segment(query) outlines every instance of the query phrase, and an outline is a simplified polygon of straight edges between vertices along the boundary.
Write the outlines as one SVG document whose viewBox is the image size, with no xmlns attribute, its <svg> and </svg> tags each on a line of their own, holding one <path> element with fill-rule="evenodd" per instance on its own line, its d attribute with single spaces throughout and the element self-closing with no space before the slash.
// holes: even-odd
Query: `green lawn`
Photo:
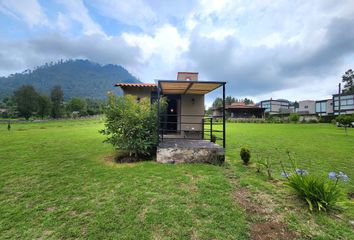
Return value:
<svg viewBox="0 0 354 240">
<path fill-rule="evenodd" d="M 261 214 L 250 214 L 244 205 L 235 200 L 235 193 L 245 191 L 250 192 L 249 201 L 262 207 L 272 209 L 271 213 L 300 238 L 335 239 L 351 239 L 354 231 L 348 220 L 354 220 L 354 202 L 344 198 L 340 205 L 344 211 L 327 214 L 313 214 L 284 187 L 281 181 L 267 181 L 265 174 L 257 174 L 254 166 L 244 167 L 240 162 L 238 154 L 241 146 L 249 146 L 254 156 L 270 156 L 275 163 L 282 158 L 286 158 L 285 149 L 294 152 L 299 162 L 311 172 L 325 175 L 332 170 L 342 170 L 354 179 L 354 131 L 350 128 L 349 136 L 345 136 L 344 131 L 331 125 L 273 124 L 227 124 L 227 164 L 223 166 L 201 165 L 162 165 L 152 161 L 133 164 L 113 164 L 106 159 L 115 152 L 110 145 L 102 143 L 104 137 L 97 132 L 104 126 L 100 119 L 89 120 L 53 121 L 42 123 L 20 123 L 12 125 L 12 130 L 8 133 L 6 124 L 0 124 L 0 239 L 59 239 L 248 239 L 253 225 L 258 222 L 265 221 L 267 217 Z M 353 181 L 341 185 L 344 193 L 354 191 Z M 279 166 L 274 165 L 273 175 L 278 178 L 280 171 Z"/>
</svg>

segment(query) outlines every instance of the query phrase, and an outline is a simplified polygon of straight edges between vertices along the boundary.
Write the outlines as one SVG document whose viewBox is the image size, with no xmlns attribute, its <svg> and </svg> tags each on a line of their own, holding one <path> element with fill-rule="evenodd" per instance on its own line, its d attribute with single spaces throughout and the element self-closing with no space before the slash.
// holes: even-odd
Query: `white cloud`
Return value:
<svg viewBox="0 0 354 240">
<path fill-rule="evenodd" d="M 18 0 L 1 0 L 0 3 L 0 12 L 1 12 L 9 16 L 14 18 L 19 21 L 23 21 L 28 25 L 31 27 L 38 26 L 48 26 L 48 21 L 47 17 L 43 11 L 42 7 L 40 5 L 37 0 L 24 0 L 26 1 Z"/>
<path fill-rule="evenodd" d="M 67 37 L 59 34 L 47 34 L 47 35 L 35 38 L 28 41 L 0 41 L 0 72 L 1 75 L 9 74 L 8 70 L 15 71 L 23 71 L 24 69 L 33 68 L 46 62 L 55 61 L 62 59 L 76 59 L 80 58 L 87 59 L 103 64 L 118 64 L 124 66 L 130 70 L 134 70 L 139 63 L 138 60 L 140 57 L 140 51 L 137 47 L 130 46 L 120 37 L 113 37 L 109 38 L 99 35 L 85 35 L 80 37 L 74 38 Z"/>
<path fill-rule="evenodd" d="M 89 14 L 89 13 L 82 0 L 59 0 L 59 2 L 65 6 L 67 11 L 67 17 L 81 24 L 83 33 L 86 35 L 90 35 L 95 34 L 105 35 L 105 34 L 100 25 L 93 20 Z M 63 25 L 64 20 L 66 16 L 64 15 L 66 14 L 62 14 L 61 13 L 59 21 L 60 20 L 59 24 Z M 68 23 L 67 20 L 66 23 Z"/>
<path fill-rule="evenodd" d="M 141 65 L 136 70 L 135 74 L 144 81 L 151 82 L 157 78 L 175 78 L 175 72 L 186 66 L 186 62 L 183 58 L 183 54 L 188 50 L 189 42 L 188 38 L 181 35 L 176 28 L 167 24 L 155 30 L 155 31 L 152 35 L 144 34 L 123 33 L 122 37 L 129 45 L 140 48 L 142 52 L 142 57 L 140 60 Z"/>
<path fill-rule="evenodd" d="M 72 23 L 71 19 L 61 12 L 60 11 L 57 15 L 57 22 L 56 22 L 59 29 L 63 32 L 64 32 L 70 29 L 72 24 Z"/>
<path fill-rule="evenodd" d="M 188 49 L 188 39 L 182 37 L 176 28 L 170 25 L 164 25 L 156 30 L 153 36 L 145 34 L 133 34 L 125 33 L 122 35 L 126 42 L 134 46 L 141 48 L 143 53 L 143 61 L 147 61 L 154 55 L 159 56 L 164 63 L 169 64 L 173 64 L 175 60 L 183 53 Z"/>
<path fill-rule="evenodd" d="M 93 6 L 105 17 L 108 17 L 116 20 L 122 23 L 133 26 L 137 26 L 143 29 L 145 29 L 149 26 L 156 21 L 157 17 L 154 12 L 147 3 L 141 0 L 118 1 L 112 0 L 96 0 L 88 2 Z"/>
</svg>

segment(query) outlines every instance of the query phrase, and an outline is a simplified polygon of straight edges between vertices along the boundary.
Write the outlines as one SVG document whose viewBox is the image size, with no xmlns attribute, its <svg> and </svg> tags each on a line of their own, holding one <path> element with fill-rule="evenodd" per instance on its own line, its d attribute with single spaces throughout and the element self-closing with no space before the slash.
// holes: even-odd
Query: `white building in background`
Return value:
<svg viewBox="0 0 354 240">
<path fill-rule="evenodd" d="M 262 108 L 264 108 L 266 113 L 273 115 L 281 115 L 285 116 L 291 113 L 296 112 L 307 120 L 317 119 L 317 117 L 325 116 L 338 115 L 340 110 L 340 114 L 354 114 L 354 93 L 346 94 L 334 94 L 332 99 L 318 100 L 317 101 L 311 100 L 303 100 L 296 103 L 298 104 L 293 104 L 287 100 L 281 99 L 273 100 L 273 99 L 261 101 L 258 105 Z M 340 107 L 339 104 L 339 98 L 340 100 Z"/>
<path fill-rule="evenodd" d="M 275 100 L 271 99 L 269 100 L 264 100 L 260 102 L 260 107 L 265 109 L 265 112 L 273 115 L 274 114 L 279 114 L 290 113 L 290 103 L 288 100 L 280 99 Z"/>
<path fill-rule="evenodd" d="M 316 102 L 317 101 L 311 100 L 303 100 L 298 102 L 299 106 L 295 111 L 301 115 L 310 114 L 316 114 L 316 108 L 315 110 Z"/>
<path fill-rule="evenodd" d="M 354 93 L 350 93 L 352 94 L 334 94 L 333 97 L 333 111 L 335 115 L 338 115 L 340 110 L 340 114 L 353 114 L 354 112 Z M 340 100 L 340 106 L 339 103 L 339 98 Z"/>
<path fill-rule="evenodd" d="M 316 101 L 316 114 L 318 114 L 318 116 L 324 116 L 333 115 L 333 99 L 327 99 L 325 100 L 320 100 Z"/>
</svg>

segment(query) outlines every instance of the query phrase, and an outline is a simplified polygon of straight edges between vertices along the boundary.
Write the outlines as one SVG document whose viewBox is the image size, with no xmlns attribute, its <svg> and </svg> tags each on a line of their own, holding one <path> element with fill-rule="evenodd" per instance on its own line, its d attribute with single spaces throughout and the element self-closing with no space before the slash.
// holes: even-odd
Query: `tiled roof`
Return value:
<svg viewBox="0 0 354 240">
<path fill-rule="evenodd" d="M 119 83 L 114 85 L 117 87 L 157 87 L 157 85 L 156 84 L 148 83 Z"/>
</svg>

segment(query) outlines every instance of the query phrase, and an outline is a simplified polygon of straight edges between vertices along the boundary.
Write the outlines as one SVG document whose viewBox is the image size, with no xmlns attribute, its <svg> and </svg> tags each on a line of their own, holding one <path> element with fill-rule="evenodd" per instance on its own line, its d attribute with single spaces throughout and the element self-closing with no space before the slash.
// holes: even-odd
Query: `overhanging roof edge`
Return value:
<svg viewBox="0 0 354 240">
<path fill-rule="evenodd" d="M 159 89 L 163 92 L 165 91 L 166 93 L 170 92 L 170 94 L 183 94 L 181 95 L 188 94 L 207 94 L 225 85 L 228 82 L 220 81 L 195 81 L 175 80 L 161 80 L 155 79 L 155 81 L 157 81 Z M 215 86 L 211 88 L 202 88 L 196 89 L 190 88 L 195 85 L 200 85 L 205 85 L 203 86 L 210 84 Z M 163 85 L 167 85 L 165 84 L 172 84 L 168 87 L 163 87 Z M 178 85 L 182 85 L 186 87 L 180 88 L 178 88 Z M 200 92 L 201 93 L 196 93 L 196 92 Z M 173 85 L 175 86 L 170 86 Z"/>
</svg>

